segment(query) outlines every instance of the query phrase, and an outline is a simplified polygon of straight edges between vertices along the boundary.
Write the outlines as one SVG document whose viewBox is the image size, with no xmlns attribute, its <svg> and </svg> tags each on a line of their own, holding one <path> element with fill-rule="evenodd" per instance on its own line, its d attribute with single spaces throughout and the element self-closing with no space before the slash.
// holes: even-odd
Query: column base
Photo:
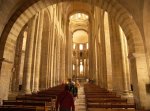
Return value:
<svg viewBox="0 0 150 111">
<path fill-rule="evenodd" d="M 132 91 L 124 91 L 121 96 L 122 98 L 126 98 L 128 103 L 135 103 L 134 100 L 133 94 Z"/>
<path fill-rule="evenodd" d="M 22 95 L 27 94 L 31 94 L 32 93 L 31 90 L 23 90 L 18 94 Z"/>
<path fill-rule="evenodd" d="M 33 93 L 37 93 L 39 90 L 34 89 L 32 92 Z"/>
<path fill-rule="evenodd" d="M 110 89 L 109 87 L 108 91 L 113 92 L 113 89 Z"/>
<path fill-rule="evenodd" d="M 9 100 L 15 100 L 16 98 L 17 95 L 18 97 L 19 92 L 9 92 L 8 99 Z"/>
</svg>

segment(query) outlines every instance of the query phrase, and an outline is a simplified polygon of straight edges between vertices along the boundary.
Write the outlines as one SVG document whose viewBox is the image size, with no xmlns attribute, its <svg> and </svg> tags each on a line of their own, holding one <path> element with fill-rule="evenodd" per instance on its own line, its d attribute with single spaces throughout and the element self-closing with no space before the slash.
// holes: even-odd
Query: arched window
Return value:
<svg viewBox="0 0 150 111">
<path fill-rule="evenodd" d="M 80 50 L 83 50 L 83 44 L 80 44 L 79 47 Z"/>
</svg>

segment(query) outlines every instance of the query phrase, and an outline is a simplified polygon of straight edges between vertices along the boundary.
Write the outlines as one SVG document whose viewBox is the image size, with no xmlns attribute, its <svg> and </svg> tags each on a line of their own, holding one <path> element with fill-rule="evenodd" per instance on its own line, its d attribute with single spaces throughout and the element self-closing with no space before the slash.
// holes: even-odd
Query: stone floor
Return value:
<svg viewBox="0 0 150 111">
<path fill-rule="evenodd" d="M 85 98 L 84 89 L 82 85 L 80 88 L 79 86 L 78 93 L 78 97 L 75 101 L 75 108 L 76 110 L 74 111 L 86 111 L 86 107 Z"/>
</svg>

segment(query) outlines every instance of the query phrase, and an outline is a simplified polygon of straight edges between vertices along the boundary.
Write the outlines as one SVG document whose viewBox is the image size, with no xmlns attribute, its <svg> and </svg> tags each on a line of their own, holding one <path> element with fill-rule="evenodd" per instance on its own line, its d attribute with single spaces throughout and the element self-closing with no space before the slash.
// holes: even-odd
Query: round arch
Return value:
<svg viewBox="0 0 150 111">
<path fill-rule="evenodd" d="M 129 13 L 122 7 L 116 2 L 112 0 L 113 1 L 105 0 L 106 1 L 100 0 L 97 4 L 96 0 L 92 0 L 94 1 L 88 1 L 85 3 L 91 4 L 98 7 L 102 8 L 112 15 L 120 25 L 125 33 L 127 38 L 130 52 L 133 53 L 139 51 L 139 49 L 141 49 L 140 51 L 144 52 L 144 47 L 142 37 L 138 28 L 134 21 L 134 19 L 132 19 Z M 8 38 L 13 39 L 15 42 L 21 29 L 32 17 L 36 13 L 46 7 L 53 4 L 57 3 L 59 2 L 57 0 L 51 0 L 53 1 L 45 0 L 46 1 L 38 0 L 33 2 L 32 0 L 31 0 L 32 2 L 26 2 L 24 6 L 25 7 L 20 7 L 13 15 L 8 22 L 4 29 L 0 39 L 1 45 L 1 51 L 0 57 L 5 58 L 5 53 L 4 48 L 5 48 L 7 44 Z M 82 0 L 79 2 L 85 2 L 84 0 L 82 1 Z M 27 19 L 22 19 L 22 17 L 24 17 Z M 60 2 L 62 2 L 62 1 L 59 1 Z M 32 9 L 32 14 L 31 12 Z M 65 0 L 66 1 L 68 0 Z"/>
<path fill-rule="evenodd" d="M 141 81 L 142 79 L 143 78 L 139 79 L 139 78 L 144 72 L 147 75 L 148 72 L 146 68 L 144 68 L 144 71 L 141 70 L 141 68 L 146 67 L 147 67 L 146 61 L 144 44 L 142 38 L 142 36 L 139 29 L 134 20 L 135 19 L 131 17 L 130 13 L 125 10 L 121 5 L 114 0 L 90 0 L 84 1 L 86 0 L 80 0 L 80 2 L 82 2 L 95 6 L 99 7 L 107 11 L 118 23 L 122 28 L 127 38 L 127 41 L 129 49 L 129 59 L 132 61 L 131 66 L 133 65 L 133 72 L 135 71 L 137 74 L 134 76 L 138 76 L 136 82 L 140 82 L 142 83 L 140 85 L 140 87 L 145 87 L 145 83 L 149 81 L 146 80 L 146 82 L 141 82 Z M 21 30 L 28 21 L 39 11 L 47 7 L 47 6 L 61 2 L 66 2 L 64 1 L 70 2 L 79 1 L 77 0 L 72 0 L 74 1 L 66 0 L 30 0 L 30 2 L 28 1 L 27 0 L 24 4 L 24 6 L 20 6 L 12 16 L 7 23 L 2 33 L 0 40 L 1 47 L 0 48 L 1 53 L 0 54 L 0 58 L 4 58 L 4 60 L 11 62 L 15 61 L 14 60 L 15 49 L 16 41 Z M 144 103 L 144 99 L 141 99 L 143 94 L 144 95 L 143 98 L 147 96 L 146 92 L 141 92 L 137 84 L 137 88 L 135 88 L 139 90 L 137 95 L 140 95 L 141 98 L 139 100 L 139 97 L 135 98 L 139 103 L 142 102 L 142 103 L 141 107 Z M 10 45 L 9 41 L 13 41 L 13 45 L 12 43 L 11 46 L 8 53 L 8 50 L 4 50 L 7 49 Z M 144 65 L 142 66 L 138 64 L 144 63 Z M 1 61 L 0 68 L 2 68 L 2 63 Z"/>
</svg>

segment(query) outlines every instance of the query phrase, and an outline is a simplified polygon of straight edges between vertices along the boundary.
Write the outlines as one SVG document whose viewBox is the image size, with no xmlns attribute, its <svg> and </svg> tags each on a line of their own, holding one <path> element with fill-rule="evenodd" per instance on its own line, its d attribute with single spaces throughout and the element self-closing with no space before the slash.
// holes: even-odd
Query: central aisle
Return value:
<svg viewBox="0 0 150 111">
<path fill-rule="evenodd" d="M 86 104 L 85 97 L 84 88 L 82 85 L 80 88 L 79 86 L 78 93 L 78 97 L 75 102 L 75 108 L 76 110 L 74 111 L 86 111 Z"/>
</svg>

